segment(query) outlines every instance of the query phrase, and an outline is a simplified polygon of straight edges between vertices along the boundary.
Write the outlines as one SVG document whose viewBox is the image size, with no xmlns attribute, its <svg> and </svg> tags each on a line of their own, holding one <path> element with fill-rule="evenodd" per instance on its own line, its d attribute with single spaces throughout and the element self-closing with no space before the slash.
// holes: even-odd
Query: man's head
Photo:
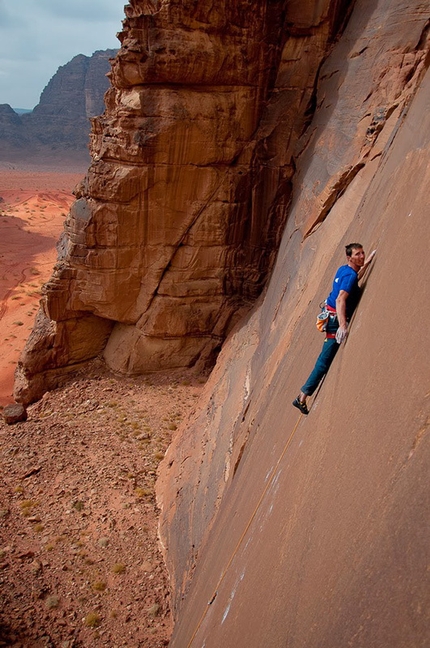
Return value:
<svg viewBox="0 0 430 648">
<path fill-rule="evenodd" d="M 348 264 L 357 270 L 363 266 L 365 261 L 365 255 L 363 247 L 360 243 L 351 243 L 345 246 L 346 255 L 348 259 Z"/>
<path fill-rule="evenodd" d="M 363 245 L 359 243 L 351 243 L 345 246 L 346 255 L 347 257 L 351 257 L 353 252 L 353 250 L 363 250 Z"/>
</svg>

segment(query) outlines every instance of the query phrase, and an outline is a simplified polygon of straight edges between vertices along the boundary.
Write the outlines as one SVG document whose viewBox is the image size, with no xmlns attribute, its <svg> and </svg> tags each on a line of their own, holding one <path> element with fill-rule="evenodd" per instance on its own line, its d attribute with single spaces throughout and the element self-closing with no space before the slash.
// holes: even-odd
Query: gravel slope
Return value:
<svg viewBox="0 0 430 648">
<path fill-rule="evenodd" d="M 203 386 L 204 378 L 185 373 L 126 379 L 109 374 L 97 360 L 65 387 L 45 395 L 43 399 L 29 408 L 27 421 L 10 426 L 0 421 L 1 455 L 0 516 L 0 645 L 62 648 L 102 646 L 156 647 L 168 644 L 171 628 L 168 579 L 157 542 L 157 513 L 154 492 L 157 467 L 178 425 L 191 412 Z"/>
</svg>

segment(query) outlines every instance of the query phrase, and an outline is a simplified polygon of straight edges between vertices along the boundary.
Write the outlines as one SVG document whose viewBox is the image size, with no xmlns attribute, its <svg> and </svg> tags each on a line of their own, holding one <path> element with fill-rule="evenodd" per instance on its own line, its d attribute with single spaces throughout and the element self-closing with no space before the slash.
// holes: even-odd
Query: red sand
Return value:
<svg viewBox="0 0 430 648">
<path fill-rule="evenodd" d="M 56 172 L 36 172 L 12 169 L 0 169 L 0 337 L 2 351 L 0 355 L 0 405 L 4 405 L 13 401 L 12 391 L 15 366 L 31 330 L 38 307 L 41 286 L 49 279 L 56 259 L 56 244 L 63 227 L 65 217 L 74 198 L 71 192 L 76 184 L 83 178 L 84 173 Z"/>
</svg>

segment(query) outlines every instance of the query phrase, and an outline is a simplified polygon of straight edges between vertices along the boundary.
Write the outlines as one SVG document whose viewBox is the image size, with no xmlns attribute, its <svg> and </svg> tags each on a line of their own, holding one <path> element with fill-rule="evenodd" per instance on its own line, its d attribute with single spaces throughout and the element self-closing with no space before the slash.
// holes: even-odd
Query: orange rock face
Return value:
<svg viewBox="0 0 430 648">
<path fill-rule="evenodd" d="M 325 1 L 312 11 L 281 0 L 257 3 L 246 0 L 214 6 L 213 2 L 188 3 L 135 1 L 127 5 L 120 51 L 112 66 L 112 87 L 106 95 L 106 112 L 94 120 L 91 138 L 92 163 L 68 217 L 57 264 L 46 290 L 39 318 L 18 367 L 15 395 L 18 400 L 32 401 L 76 366 L 102 352 L 110 368 L 125 373 L 138 373 L 210 362 L 229 330 L 262 291 L 273 263 L 291 196 L 291 179 L 294 173 L 293 151 L 314 109 L 314 89 L 318 69 L 346 13 L 343 4 Z"/>
<path fill-rule="evenodd" d="M 263 297 L 253 311 L 228 337 L 195 416 L 177 435 L 163 463 L 158 489 L 162 511 L 160 531 L 172 581 L 176 622 L 171 648 L 288 646 L 292 648 L 425 646 L 429 640 L 428 608 L 430 587 L 428 570 L 429 464 L 430 305 L 428 196 L 430 145 L 429 7 L 421 2 L 387 2 L 356 2 L 347 27 L 322 66 L 319 77 L 314 118 L 298 144 L 291 206 L 273 272 Z M 327 296 L 336 268 L 345 262 L 344 244 L 361 240 L 367 252 L 378 249 L 349 333 L 305 418 L 291 404 L 312 369 L 323 339 L 314 326 L 319 303 Z"/>
</svg>

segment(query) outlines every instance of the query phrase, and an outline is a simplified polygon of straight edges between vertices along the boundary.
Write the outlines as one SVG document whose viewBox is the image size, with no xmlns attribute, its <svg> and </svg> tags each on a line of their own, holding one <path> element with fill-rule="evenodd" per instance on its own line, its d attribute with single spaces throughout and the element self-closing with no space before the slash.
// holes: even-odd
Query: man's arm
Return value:
<svg viewBox="0 0 430 648">
<path fill-rule="evenodd" d="M 339 324 L 339 328 L 345 329 L 345 331 L 347 327 L 346 308 L 346 303 L 349 293 L 344 290 L 340 290 L 338 296 L 336 300 L 336 311 Z"/>
<path fill-rule="evenodd" d="M 346 315 L 346 301 L 349 293 L 344 290 L 340 290 L 338 296 L 336 300 L 336 311 L 339 324 L 336 334 L 336 340 L 340 345 L 347 336 L 348 332 L 347 328 L 348 326 Z"/>
</svg>

